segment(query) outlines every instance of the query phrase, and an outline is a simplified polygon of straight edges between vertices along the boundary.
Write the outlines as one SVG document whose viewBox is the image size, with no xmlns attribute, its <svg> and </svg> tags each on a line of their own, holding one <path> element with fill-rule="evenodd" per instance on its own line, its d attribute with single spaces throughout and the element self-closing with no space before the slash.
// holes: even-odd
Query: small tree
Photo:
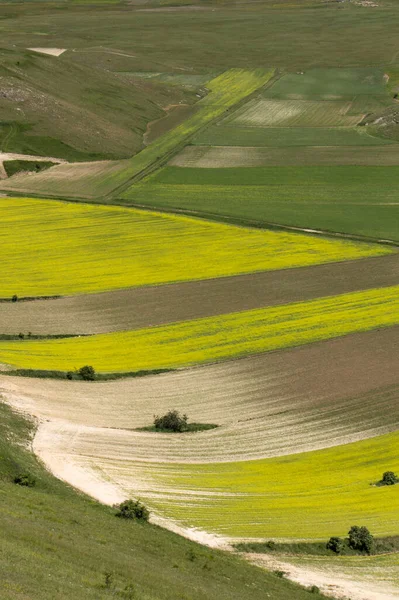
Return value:
<svg viewBox="0 0 399 600">
<path fill-rule="evenodd" d="M 337 554 L 339 554 L 343 551 L 344 547 L 344 541 L 339 537 L 331 537 L 327 543 L 326 546 L 327 549 L 332 551 Z"/>
<path fill-rule="evenodd" d="M 386 471 L 388 472 L 384 472 L 381 480 L 379 483 L 380 485 L 385 486 L 396 485 L 394 484 L 399 483 L 399 479 L 395 474 L 395 473 L 391 471 Z"/>
<path fill-rule="evenodd" d="M 95 369 L 91 366 L 86 365 L 86 366 L 81 367 L 78 372 L 79 377 L 84 380 L 88 381 L 92 381 L 95 380 L 96 376 Z"/>
<path fill-rule="evenodd" d="M 134 519 L 144 521 L 148 521 L 149 517 L 149 511 L 140 501 L 126 500 L 117 506 L 118 512 L 117 510 L 116 516 L 126 519 Z"/>
<path fill-rule="evenodd" d="M 374 544 L 374 539 L 367 527 L 352 526 L 348 534 L 349 535 L 348 542 L 350 547 L 355 550 L 369 554 L 372 552 Z"/>
<path fill-rule="evenodd" d="M 14 302 L 14 303 L 18 301 L 18 297 L 15 293 L 12 297 L 12 302 Z"/>
<path fill-rule="evenodd" d="M 188 418 L 185 414 L 181 416 L 177 410 L 171 410 L 162 417 L 156 416 L 154 419 L 154 424 L 156 429 L 165 430 L 176 432 L 182 432 L 187 431 L 188 426 L 187 425 Z"/>
</svg>

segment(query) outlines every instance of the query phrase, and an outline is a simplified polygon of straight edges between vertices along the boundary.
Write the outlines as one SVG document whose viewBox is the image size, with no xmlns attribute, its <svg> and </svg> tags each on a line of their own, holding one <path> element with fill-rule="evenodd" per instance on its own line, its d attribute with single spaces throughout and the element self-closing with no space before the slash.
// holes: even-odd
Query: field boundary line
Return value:
<svg viewBox="0 0 399 600">
<path fill-rule="evenodd" d="M 0 193 L 0 202 L 2 197 L 15 198 L 30 198 L 43 200 L 82 204 L 102 206 L 117 206 L 129 209 L 130 208 L 149 212 L 153 212 L 176 215 L 182 215 L 209 221 L 226 223 L 240 227 L 264 229 L 274 231 L 288 231 L 300 233 L 308 235 L 315 235 L 333 239 L 340 239 L 384 245 L 399 249 L 399 240 L 383 239 L 355 234 L 327 230 L 306 228 L 269 221 L 260 221 L 249 219 L 235 217 L 202 211 L 189 210 L 170 207 L 166 208 L 155 205 L 147 205 L 136 203 L 119 198 L 110 198 L 108 202 L 102 199 L 93 199 L 85 197 L 67 197 L 55 194 L 51 197 L 36 193 L 24 194 L 7 190 L 7 193 Z"/>
</svg>

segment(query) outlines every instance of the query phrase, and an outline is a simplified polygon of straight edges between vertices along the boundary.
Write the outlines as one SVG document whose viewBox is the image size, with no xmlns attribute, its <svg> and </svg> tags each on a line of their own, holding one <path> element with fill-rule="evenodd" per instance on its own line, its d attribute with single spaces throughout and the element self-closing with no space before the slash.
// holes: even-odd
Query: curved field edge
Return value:
<svg viewBox="0 0 399 600">
<path fill-rule="evenodd" d="M 255 461 L 202 464 L 171 464 L 113 460 L 109 457 L 97 462 L 97 467 L 105 479 L 121 481 L 127 489 L 136 487 L 147 502 L 164 516 L 188 525 L 231 538 L 244 538 L 328 540 L 331 535 L 344 536 L 352 524 L 366 525 L 377 537 L 399 534 L 397 512 L 398 486 L 381 488 L 374 485 L 385 470 L 399 471 L 398 447 L 399 431 L 362 441 L 311 452 Z"/>
<path fill-rule="evenodd" d="M 274 70 L 255 69 L 249 70 L 232 68 L 207 83 L 210 94 L 197 103 L 197 112 L 180 125 L 163 135 L 132 158 L 128 160 L 102 163 L 98 162 L 55 167 L 47 172 L 34 177 L 18 176 L 0 185 L 1 189 L 13 191 L 70 197 L 80 197 L 93 198 L 110 194 L 125 187 L 129 182 L 146 174 L 164 162 L 187 143 L 194 134 L 223 114 L 230 108 L 266 84 L 274 76 Z"/>
<path fill-rule="evenodd" d="M 265 591 L 278 600 L 307 600 L 309 592 L 282 580 L 264 570 L 251 566 L 234 556 L 201 546 L 156 526 L 130 522 L 115 518 L 115 511 L 94 501 L 61 482 L 48 472 L 29 450 L 35 426 L 0 402 L 0 490 L 0 531 L 2 576 L 0 582 L 0 593 L 2 600 L 14 600 L 18 597 L 25 597 L 31 600 L 53 600 L 57 598 L 72 598 L 76 600 L 104 600 L 110 598 L 110 590 L 104 586 L 104 572 L 112 573 L 115 594 L 131 585 L 142 600 L 172 600 L 186 595 L 188 589 L 194 588 L 194 600 L 207 600 L 211 598 L 223 600 L 264 600 Z M 36 478 L 36 485 L 32 489 L 13 484 L 13 478 L 22 472 L 28 472 Z M 189 560 L 193 554 L 197 561 Z"/>
<path fill-rule="evenodd" d="M 383 246 L 328 239 L 291 233 L 264 231 L 205 221 L 201 219 L 109 206 L 100 206 L 24 198 L 0 198 L 0 217 L 2 221 L 2 276 L 0 286 L 0 297 L 74 294 L 198 279 L 205 279 L 266 270 L 273 270 L 388 254 L 392 250 Z"/>
<path fill-rule="evenodd" d="M 147 370 L 159 368 L 175 368 L 222 360 L 300 345 L 362 331 L 399 324 L 399 285 L 375 290 L 370 290 L 275 307 L 242 312 L 126 332 L 111 333 L 64 340 L 46 341 L 0 342 L 0 362 L 18 368 L 70 371 L 84 364 L 90 364 L 99 372 Z"/>
<path fill-rule="evenodd" d="M 111 382 L 98 381 L 94 384 L 76 381 L 22 378 L 8 375 L 0 377 L 0 392 L 10 404 L 43 420 L 62 423 L 60 427 L 48 425 L 47 431 L 53 431 L 52 439 L 67 436 L 66 451 L 78 456 L 90 445 L 90 453 L 156 462 L 217 462 L 256 459 L 308 451 L 368 438 L 394 431 L 399 428 L 399 374 L 397 368 L 397 346 L 399 342 L 399 326 L 354 334 L 305 346 L 207 366 L 138 379 L 126 378 Z M 155 414 L 164 414 L 172 408 L 187 414 L 192 422 L 213 422 L 220 426 L 216 431 L 204 432 L 199 435 L 167 436 L 138 433 L 137 429 L 151 424 Z"/>
<path fill-rule="evenodd" d="M 0 332 L 11 335 L 20 332 L 38 334 L 96 334 L 147 327 L 253 309 L 296 302 L 368 289 L 388 286 L 398 283 L 399 253 L 387 255 L 274 271 L 269 271 L 204 280 L 87 294 L 55 299 L 38 299 L 33 302 L 2 302 L 0 313 Z"/>
</svg>

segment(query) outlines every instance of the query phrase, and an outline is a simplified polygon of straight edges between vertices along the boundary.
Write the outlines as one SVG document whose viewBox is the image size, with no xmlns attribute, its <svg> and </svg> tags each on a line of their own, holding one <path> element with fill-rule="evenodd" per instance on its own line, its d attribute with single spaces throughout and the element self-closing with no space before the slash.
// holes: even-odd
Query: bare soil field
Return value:
<svg viewBox="0 0 399 600">
<path fill-rule="evenodd" d="M 4 191 L 11 190 L 15 193 L 40 194 L 45 190 L 46 194 L 57 196 L 60 183 L 65 184 L 64 192 L 67 191 L 69 197 L 94 197 L 105 191 L 113 189 L 115 184 L 111 176 L 121 170 L 126 161 L 94 161 L 92 162 L 84 162 L 69 164 L 61 164 L 40 173 L 35 173 L 29 174 L 23 173 L 15 175 L 7 181 L 2 182 L 1 186 Z M 82 187 L 82 180 L 84 183 L 84 191 Z"/>
<path fill-rule="evenodd" d="M 292 454 L 339 445 L 395 431 L 399 426 L 399 373 L 397 367 L 397 353 L 399 342 L 399 326 L 388 329 L 359 334 L 297 348 L 206 367 L 179 371 L 157 376 L 97 383 L 55 380 L 30 379 L 3 375 L 0 379 L 0 393 L 7 402 L 38 417 L 42 422 L 36 448 L 45 461 L 52 455 L 62 455 L 63 462 L 83 460 L 95 465 L 108 461 L 123 463 L 127 461 L 164 462 L 228 462 Z M 152 423 L 154 414 L 161 414 L 172 407 L 187 413 L 191 421 L 218 424 L 219 428 L 198 433 L 177 435 L 140 432 L 135 429 Z M 135 476 L 127 470 L 122 477 Z"/>
<path fill-rule="evenodd" d="M 331 166 L 340 165 L 381 165 L 392 166 L 399 165 L 399 145 L 392 145 L 372 147 L 350 146 L 318 146 L 282 148 L 225 146 L 188 146 L 168 163 L 170 166 L 204 168 L 248 167 L 269 166 L 312 166 L 327 165 Z"/>
<path fill-rule="evenodd" d="M 276 305 L 309 300 L 320 297 L 394 285 L 399 281 L 399 253 L 385 256 L 366 258 L 358 260 L 276 271 L 255 273 L 223 278 L 129 289 L 117 291 L 76 296 L 50 300 L 40 300 L 28 302 L 2 303 L 0 313 L 0 334 L 16 334 L 20 332 L 38 334 L 95 334 L 153 326 Z"/>
<path fill-rule="evenodd" d="M 66 52 L 66 49 L 62 48 L 48 48 L 39 47 L 35 48 L 29 48 L 27 49 L 41 54 L 44 54 L 52 56 L 57 57 Z"/>
</svg>

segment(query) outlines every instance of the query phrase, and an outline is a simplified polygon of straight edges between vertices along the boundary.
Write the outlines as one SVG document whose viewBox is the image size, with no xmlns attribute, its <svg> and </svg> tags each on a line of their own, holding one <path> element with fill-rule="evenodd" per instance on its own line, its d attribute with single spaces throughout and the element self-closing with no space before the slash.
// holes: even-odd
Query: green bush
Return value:
<svg viewBox="0 0 399 600">
<path fill-rule="evenodd" d="M 36 483 L 36 481 L 34 477 L 28 473 L 23 473 L 14 477 L 14 483 L 21 486 L 28 487 L 34 487 Z"/>
<path fill-rule="evenodd" d="M 96 377 L 95 369 L 91 366 L 86 365 L 86 366 L 81 367 L 78 372 L 79 377 L 84 380 L 89 381 L 94 381 Z"/>
<path fill-rule="evenodd" d="M 139 501 L 127 500 L 118 505 L 118 510 L 116 516 L 126 519 L 132 519 L 144 521 L 148 521 L 149 517 L 149 510 Z"/>
<path fill-rule="evenodd" d="M 188 418 L 186 414 L 181 416 L 177 410 L 172 410 L 168 412 L 168 413 L 161 417 L 157 416 L 154 419 L 154 425 L 156 429 L 177 432 L 182 432 L 187 431 L 188 427 Z"/>
<path fill-rule="evenodd" d="M 12 297 L 12 302 L 14 302 L 14 303 L 18 301 L 18 297 L 15 293 Z"/>
<path fill-rule="evenodd" d="M 399 483 L 399 479 L 395 474 L 394 472 L 390 471 L 386 471 L 383 475 L 381 480 L 379 483 L 380 486 L 387 486 L 394 485 L 398 483 Z"/>
<path fill-rule="evenodd" d="M 352 549 L 371 554 L 374 547 L 374 539 L 367 527 L 352 526 L 348 534 L 349 537 L 348 540 L 349 545 Z"/>
<path fill-rule="evenodd" d="M 332 551 L 337 554 L 340 554 L 344 549 L 345 544 L 343 540 L 341 538 L 337 537 L 331 537 L 327 543 L 326 546 L 327 549 Z"/>
</svg>

